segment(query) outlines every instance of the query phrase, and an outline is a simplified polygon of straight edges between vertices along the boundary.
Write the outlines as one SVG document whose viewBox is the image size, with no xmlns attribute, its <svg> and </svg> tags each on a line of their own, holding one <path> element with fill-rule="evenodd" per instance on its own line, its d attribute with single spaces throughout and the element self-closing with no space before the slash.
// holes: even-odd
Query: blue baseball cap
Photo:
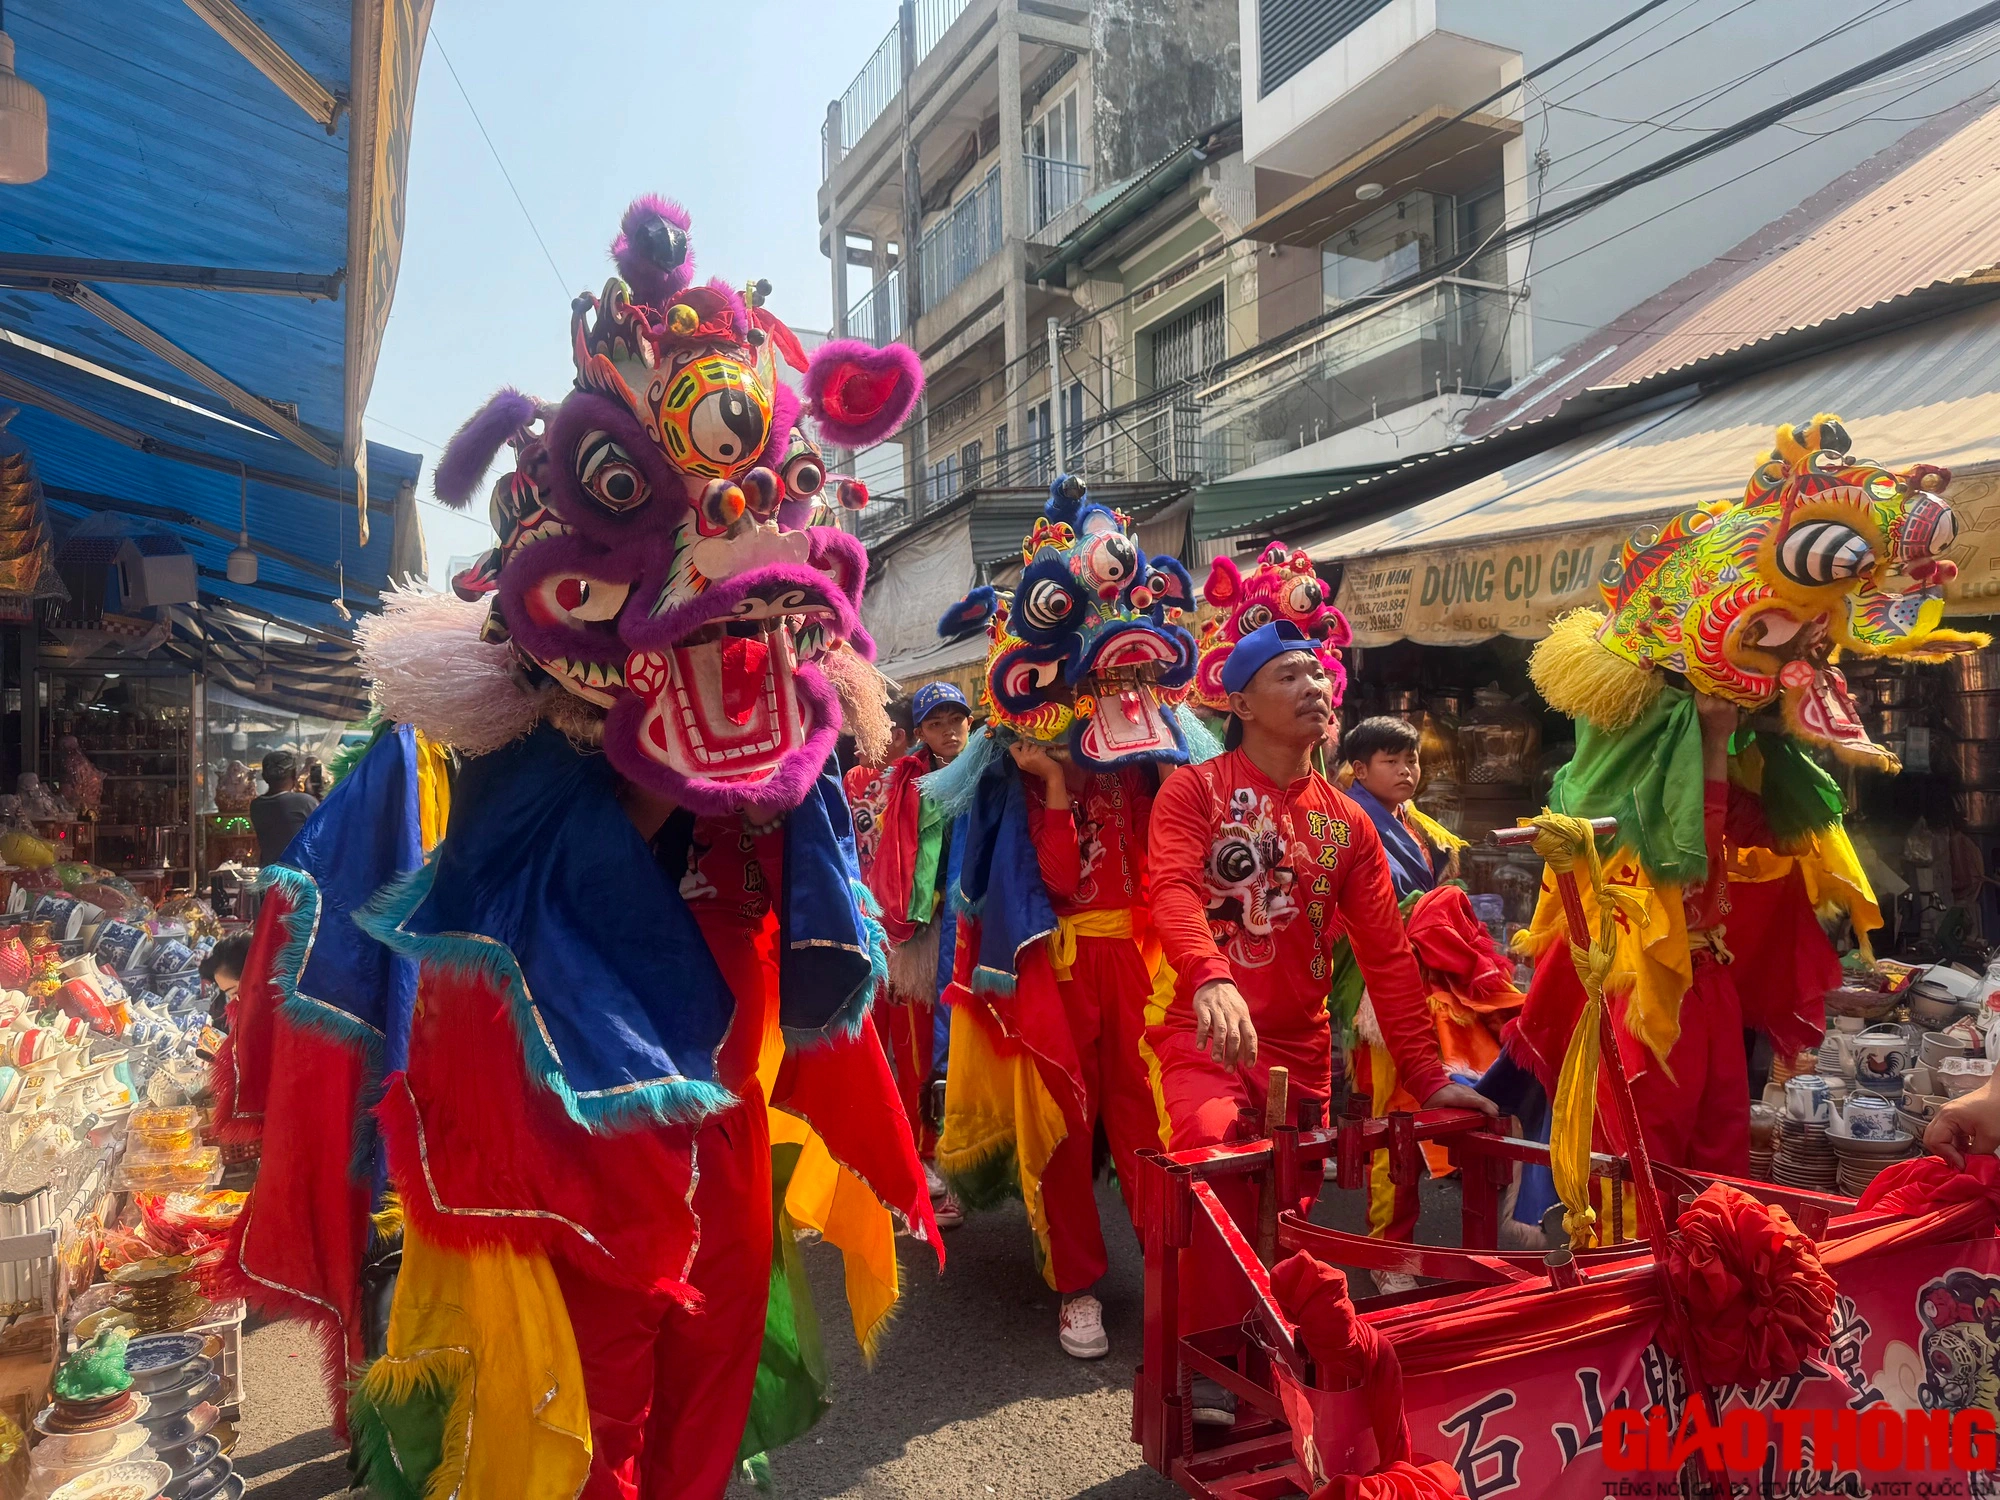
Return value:
<svg viewBox="0 0 2000 1500">
<path fill-rule="evenodd" d="M 970 707 L 963 693 L 956 685 L 949 682 L 930 682 L 919 688 L 912 698 L 912 723 L 919 726 L 934 712 L 943 707 L 955 707 L 970 716 Z"/>
<path fill-rule="evenodd" d="M 1279 619 L 1270 622 L 1245 635 L 1232 649 L 1221 669 L 1221 683 L 1227 693 L 1244 691 L 1256 673 L 1273 659 L 1289 651 L 1316 651 L 1316 646 L 1292 621 Z"/>
</svg>

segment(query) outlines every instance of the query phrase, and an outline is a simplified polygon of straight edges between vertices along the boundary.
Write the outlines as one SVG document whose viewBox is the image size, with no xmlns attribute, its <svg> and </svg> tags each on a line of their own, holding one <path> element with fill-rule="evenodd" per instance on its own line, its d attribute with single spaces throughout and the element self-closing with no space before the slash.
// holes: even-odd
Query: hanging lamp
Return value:
<svg viewBox="0 0 2000 1500">
<path fill-rule="evenodd" d="M 226 564 L 226 578 L 232 583 L 242 585 L 254 585 L 258 578 L 258 554 L 250 547 L 247 529 L 247 467 L 239 463 L 241 474 L 239 544 L 229 553 Z"/>
<path fill-rule="evenodd" d="M 47 104 L 41 92 L 14 72 L 15 43 L 4 31 L 4 8 L 0 8 L 0 184 L 25 184 L 37 181 L 47 174 Z"/>
</svg>

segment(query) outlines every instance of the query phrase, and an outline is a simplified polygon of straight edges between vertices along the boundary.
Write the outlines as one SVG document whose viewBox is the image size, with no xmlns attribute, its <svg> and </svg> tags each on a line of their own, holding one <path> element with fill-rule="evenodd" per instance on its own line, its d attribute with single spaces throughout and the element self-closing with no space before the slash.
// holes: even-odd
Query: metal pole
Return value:
<svg viewBox="0 0 2000 1500">
<path fill-rule="evenodd" d="M 1047 336 L 1049 349 L 1051 433 L 1050 449 L 1058 476 L 1067 472 L 1066 423 L 1063 419 L 1059 361 L 1060 327 L 1058 319 L 1052 315 L 1047 319 Z"/>
</svg>

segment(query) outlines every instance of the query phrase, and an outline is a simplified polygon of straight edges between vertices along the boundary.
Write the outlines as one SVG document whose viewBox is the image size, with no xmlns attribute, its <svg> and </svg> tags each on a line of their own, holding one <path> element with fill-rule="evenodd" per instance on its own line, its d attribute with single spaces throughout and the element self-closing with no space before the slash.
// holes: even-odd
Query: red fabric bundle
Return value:
<svg viewBox="0 0 2000 1500">
<path fill-rule="evenodd" d="M 1962 1171 L 1935 1156 L 1921 1156 L 1893 1163 L 1874 1179 L 1859 1201 L 1860 1211 L 1914 1215 L 1932 1212 L 1963 1203 L 1988 1202 L 2000 1213 L 2000 1159 L 1992 1155 L 1968 1154 Z"/>
<path fill-rule="evenodd" d="M 1403 1401 L 1403 1375 L 1395 1348 L 1359 1316 L 1350 1297 L 1345 1274 L 1302 1251 L 1272 1267 L 1271 1284 L 1274 1297 L 1287 1319 L 1296 1324 L 1306 1349 L 1327 1385 L 1360 1385 L 1363 1389 L 1379 1452 L 1389 1465 L 1409 1458 L 1411 1452 Z"/>
<path fill-rule="evenodd" d="M 1459 1474 L 1450 1464 L 1440 1461 L 1419 1464 L 1399 1460 L 1368 1476 L 1339 1475 L 1313 1494 L 1312 1500 L 1462 1500 L 1465 1494 Z"/>
<path fill-rule="evenodd" d="M 1836 1287 L 1810 1238 L 1799 1231 L 1782 1209 L 1763 1204 L 1737 1188 L 1711 1184 L 1679 1218 L 1667 1269 L 1672 1287 L 1688 1308 L 1694 1343 L 1693 1364 L 1705 1384 L 1747 1384 L 1795 1373 L 1806 1359 L 1826 1347 L 1834 1327 Z"/>
<path fill-rule="evenodd" d="M 1498 951 L 1476 916 L 1463 888 L 1444 884 L 1420 897 L 1407 919 L 1407 934 L 1421 965 L 1427 972 L 1446 978 L 1479 1008 L 1517 996 L 1513 987 L 1513 966 Z"/>
</svg>

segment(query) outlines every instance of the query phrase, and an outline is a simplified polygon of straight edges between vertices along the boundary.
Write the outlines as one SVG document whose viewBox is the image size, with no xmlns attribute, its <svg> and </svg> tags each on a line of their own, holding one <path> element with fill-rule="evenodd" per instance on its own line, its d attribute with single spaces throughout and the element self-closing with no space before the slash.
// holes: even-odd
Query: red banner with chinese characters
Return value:
<svg viewBox="0 0 2000 1500">
<path fill-rule="evenodd" d="M 1887 1251 L 1838 1267 L 1837 1322 L 1828 1347 L 1794 1376 L 1749 1388 L 1727 1387 L 1715 1392 L 1721 1415 L 1754 1408 L 1767 1420 L 1747 1426 L 1771 1434 L 1754 1463 L 1730 1462 L 1734 1493 L 1769 1497 L 1921 1495 L 1929 1500 L 2000 1495 L 2000 1479 L 1989 1460 L 1980 1472 L 1953 1471 L 1926 1453 L 1902 1455 L 1902 1422 L 1857 1418 L 1872 1409 L 1912 1412 L 1982 1410 L 2000 1420 L 2000 1240 L 1986 1238 Z M 1497 1500 L 1509 1496 L 1575 1500 L 1679 1494 L 1678 1476 L 1625 1452 L 1621 1461 L 1604 1450 L 1605 1414 L 1616 1407 L 1684 1409 L 1680 1372 L 1661 1352 L 1653 1327 L 1634 1324 L 1552 1350 L 1412 1376 L 1405 1388 L 1405 1408 L 1417 1458 L 1445 1460 L 1457 1469 L 1468 1500 Z M 1786 1428 L 1805 1437 L 1780 1442 Z"/>
</svg>

